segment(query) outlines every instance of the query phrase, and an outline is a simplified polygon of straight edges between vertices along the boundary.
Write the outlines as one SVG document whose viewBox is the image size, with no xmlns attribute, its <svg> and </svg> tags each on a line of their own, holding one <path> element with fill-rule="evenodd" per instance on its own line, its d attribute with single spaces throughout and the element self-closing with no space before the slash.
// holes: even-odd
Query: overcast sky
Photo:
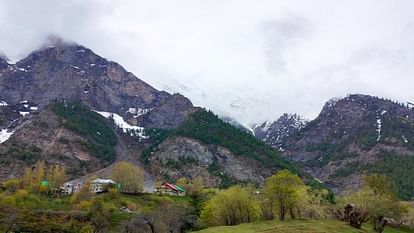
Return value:
<svg viewBox="0 0 414 233">
<path fill-rule="evenodd" d="M 67 0 L 63 1 L 49 0 L 22 0 L 16 1 L 0 0 L 0 50 L 10 58 L 19 59 L 38 47 L 52 34 L 83 44 L 102 56 L 119 63 L 145 81 L 159 89 L 182 93 L 191 99 L 194 104 L 212 109 L 218 114 L 231 116 L 246 124 L 275 119 L 284 112 L 297 113 L 309 119 L 316 117 L 325 102 L 333 97 L 343 97 L 350 93 L 362 93 L 387 97 L 402 101 L 414 101 L 414 1 L 410 0 L 307 0 L 297 1 L 233 0 L 141 1 L 135 0 Z"/>
</svg>

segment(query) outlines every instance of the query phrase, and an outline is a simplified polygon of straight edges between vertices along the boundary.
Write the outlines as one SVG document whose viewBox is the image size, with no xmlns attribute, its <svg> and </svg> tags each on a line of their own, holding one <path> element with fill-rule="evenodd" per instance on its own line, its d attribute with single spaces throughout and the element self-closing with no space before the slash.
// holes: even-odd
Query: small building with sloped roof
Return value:
<svg viewBox="0 0 414 233">
<path fill-rule="evenodd" d="M 165 182 L 156 188 L 155 193 L 161 195 L 180 196 L 185 196 L 186 192 L 187 191 L 183 188 L 177 185 L 166 182 Z"/>
</svg>

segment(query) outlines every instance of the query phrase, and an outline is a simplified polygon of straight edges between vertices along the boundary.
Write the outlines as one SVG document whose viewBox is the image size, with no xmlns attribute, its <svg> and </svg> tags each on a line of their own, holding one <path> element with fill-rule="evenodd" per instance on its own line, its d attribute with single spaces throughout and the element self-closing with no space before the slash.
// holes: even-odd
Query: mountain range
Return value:
<svg viewBox="0 0 414 233">
<path fill-rule="evenodd" d="M 408 177 L 414 177 L 414 111 L 411 106 L 376 97 L 364 95 L 350 95 L 345 98 L 328 101 L 317 118 L 309 122 L 296 114 L 285 114 L 275 121 L 258 124 L 251 130 L 231 118 L 220 118 L 212 112 L 194 106 L 190 100 L 178 93 L 172 94 L 155 89 L 116 63 L 101 57 L 89 49 L 74 43 L 56 42 L 33 52 L 25 58 L 11 65 L 6 59 L 0 58 L 0 179 L 21 175 L 23 168 L 33 166 L 39 159 L 51 164 L 64 164 L 71 179 L 81 179 L 91 175 L 108 176 L 114 162 L 124 160 L 135 163 L 145 169 L 147 189 L 151 188 L 155 180 L 173 181 L 181 177 L 193 179 L 199 176 L 203 177 L 207 186 L 224 187 L 237 183 L 251 182 L 260 185 L 268 176 L 281 169 L 288 169 L 307 178 L 308 182 L 315 183 L 314 179 L 336 192 L 341 192 L 358 187 L 361 175 L 374 172 L 385 173 L 391 177 L 401 198 L 411 199 L 414 188 L 414 182 Z"/>
<path fill-rule="evenodd" d="M 1 178 L 20 175 L 25 167 L 33 166 L 37 160 L 44 160 L 49 163 L 59 163 L 65 165 L 71 178 L 76 178 L 94 174 L 107 177 L 114 162 L 121 160 L 127 160 L 142 166 L 146 173 L 147 184 L 157 180 L 174 180 L 181 177 L 194 178 L 201 175 L 208 186 L 224 186 L 239 182 L 263 183 L 264 179 L 277 170 L 284 168 L 295 170 L 294 166 L 270 147 L 258 140 L 251 134 L 235 128 L 219 119 L 215 114 L 194 106 L 189 99 L 177 93 L 173 94 L 157 90 L 127 71 L 120 65 L 102 58 L 89 49 L 73 43 L 58 42 L 33 52 L 25 58 L 12 65 L 4 59 L 0 59 L 0 143 L 0 156 Z"/>
<path fill-rule="evenodd" d="M 301 165 L 306 171 L 337 192 L 357 188 L 360 184 L 360 176 L 369 173 L 379 173 L 388 175 L 392 180 L 401 198 L 413 199 L 414 183 L 412 179 L 414 175 L 414 110 L 410 103 L 400 103 L 382 98 L 365 95 L 355 94 L 341 99 L 333 99 L 327 102 L 317 118 L 308 122 L 303 121 L 300 117 L 293 115 L 284 115 L 274 123 L 264 123 L 255 129 L 256 136 L 282 152 L 284 157 Z"/>
</svg>

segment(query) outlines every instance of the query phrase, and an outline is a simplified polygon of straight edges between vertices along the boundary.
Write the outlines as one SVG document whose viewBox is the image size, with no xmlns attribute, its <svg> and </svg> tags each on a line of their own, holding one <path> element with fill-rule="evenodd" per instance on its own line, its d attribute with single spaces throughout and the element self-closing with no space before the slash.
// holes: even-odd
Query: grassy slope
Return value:
<svg viewBox="0 0 414 233">
<path fill-rule="evenodd" d="M 308 220 L 297 220 L 295 221 L 287 221 L 282 223 L 277 221 L 265 222 L 259 222 L 246 224 L 242 224 L 237 226 L 227 227 L 229 226 L 214 227 L 199 231 L 199 233 L 235 233 L 233 232 L 242 233 L 257 233 L 261 232 L 272 233 L 357 233 L 361 232 L 370 233 L 374 233 L 371 226 L 367 224 L 363 225 L 363 230 L 358 230 L 350 226 L 343 222 L 338 221 L 320 220 L 316 221 Z M 392 229 L 387 227 L 384 233 L 399 233 L 412 232 L 414 231 Z"/>
</svg>

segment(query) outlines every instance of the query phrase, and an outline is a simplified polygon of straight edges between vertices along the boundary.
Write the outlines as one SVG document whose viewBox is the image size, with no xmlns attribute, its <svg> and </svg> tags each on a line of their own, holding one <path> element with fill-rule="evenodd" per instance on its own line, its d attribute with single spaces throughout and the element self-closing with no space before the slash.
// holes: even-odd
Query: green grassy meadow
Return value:
<svg viewBox="0 0 414 233">
<path fill-rule="evenodd" d="M 236 226 L 225 226 L 213 227 L 199 231 L 197 233 L 374 233 L 371 225 L 367 224 L 363 224 L 363 229 L 359 230 L 354 228 L 350 226 L 344 222 L 328 220 L 289 220 L 284 222 L 276 221 L 258 222 L 245 224 L 241 224 Z M 394 229 L 387 227 L 383 233 L 401 233 L 414 232 L 413 230 Z"/>
</svg>

